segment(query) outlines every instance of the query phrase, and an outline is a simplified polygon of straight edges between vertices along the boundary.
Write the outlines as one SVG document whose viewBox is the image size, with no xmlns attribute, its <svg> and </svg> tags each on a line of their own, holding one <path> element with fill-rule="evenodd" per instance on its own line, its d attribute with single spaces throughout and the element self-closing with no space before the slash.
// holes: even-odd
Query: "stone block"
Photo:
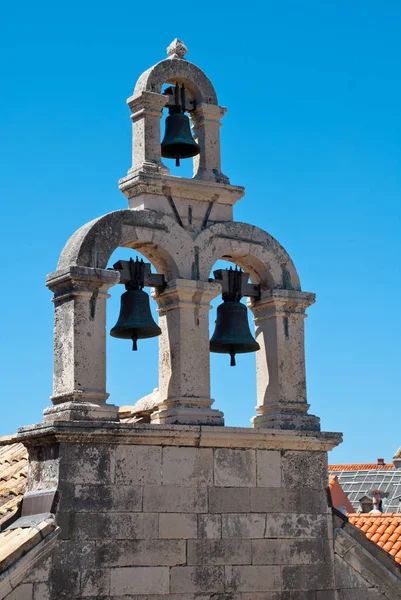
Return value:
<svg viewBox="0 0 401 600">
<path fill-rule="evenodd" d="M 297 512 L 302 513 L 327 514 L 328 508 L 326 490 L 320 492 L 315 490 L 302 488 L 298 489 L 260 487 L 260 488 L 250 488 L 251 500 L 251 512 L 284 513 L 293 513 Z"/>
<path fill-rule="evenodd" d="M 186 560 L 186 540 L 122 540 L 118 541 L 112 540 L 102 541 L 97 543 L 96 552 L 96 565 L 99 567 L 152 566 L 171 566 L 185 564 Z"/>
<path fill-rule="evenodd" d="M 122 568 L 111 569 L 111 575 L 110 594 L 117 596 L 125 596 L 131 594 L 135 595 L 148 594 L 169 594 L 169 567 L 127 567 Z"/>
<path fill-rule="evenodd" d="M 161 470 L 162 448 L 157 446 L 139 446 L 120 445 L 116 447 L 115 458 L 115 483 L 118 485 L 161 485 Z"/>
<path fill-rule="evenodd" d="M 282 592 L 249 592 L 241 594 L 241 600 L 316 600 L 315 591 L 296 591 L 298 592 L 284 591 L 286 592 L 280 591 Z"/>
<path fill-rule="evenodd" d="M 6 596 L 6 600 L 32 600 L 33 596 L 33 583 L 23 583 L 16 587 L 11 593 Z"/>
<path fill-rule="evenodd" d="M 215 486 L 222 487 L 254 487 L 256 484 L 256 464 L 255 451 L 251 449 L 245 450 L 241 450 L 229 448 L 220 448 L 215 450 L 214 459 L 214 478 Z"/>
<path fill-rule="evenodd" d="M 104 596 L 108 597 L 110 592 L 110 569 L 91 569 L 81 571 L 81 596 L 85 598 L 93 596 Z"/>
<path fill-rule="evenodd" d="M 328 540 L 310 539 L 258 539 L 252 541 L 252 564 L 257 565 L 310 565 L 327 562 L 330 557 L 330 543 Z"/>
<path fill-rule="evenodd" d="M 327 488 L 328 482 L 328 470 L 327 453 L 318 451 L 311 452 L 307 451 L 284 451 L 282 454 L 282 478 L 283 486 L 288 487 L 304 487 L 322 491 Z"/>
<path fill-rule="evenodd" d="M 295 514 L 287 513 L 289 514 L 266 514 L 266 523 L 265 538 L 311 538 L 328 539 L 328 532 L 329 524 L 327 515 Z"/>
<path fill-rule="evenodd" d="M 316 591 L 316 600 L 338 600 L 337 596 L 336 591 L 332 590 L 323 590 L 321 591 Z"/>
<path fill-rule="evenodd" d="M 237 592 L 264 592 L 280 590 L 281 582 L 280 571 L 280 567 L 276 566 L 225 566 L 226 590 Z"/>
<path fill-rule="evenodd" d="M 216 539 L 221 538 L 222 534 L 221 514 L 199 514 L 198 517 L 198 538 L 203 539 Z"/>
<path fill-rule="evenodd" d="M 197 522 L 197 514 L 171 513 L 163 513 L 159 515 L 159 537 L 162 539 L 186 539 L 197 538 L 197 531 L 198 527 Z"/>
<path fill-rule="evenodd" d="M 263 538 L 265 534 L 266 519 L 266 515 L 254 513 L 252 514 L 222 514 L 222 538 Z"/>
<path fill-rule="evenodd" d="M 212 513 L 239 513 L 243 512 L 246 513 L 250 512 L 251 506 L 251 497 L 250 492 L 252 491 L 248 488 L 239 487 L 241 488 L 209 488 L 209 511 Z"/>
<path fill-rule="evenodd" d="M 195 487 L 209 486 L 213 485 L 213 449 L 209 448 L 175 447 L 163 447 L 163 485 L 175 485 Z"/>
<path fill-rule="evenodd" d="M 338 591 L 337 600 L 386 600 L 388 599 L 375 589 L 344 589 Z"/>
<path fill-rule="evenodd" d="M 369 586 L 368 582 L 354 569 L 342 558 L 335 554 L 334 557 L 335 583 L 336 588 L 340 589 L 343 588 L 368 588 Z"/>
<path fill-rule="evenodd" d="M 60 540 L 57 544 L 56 549 L 53 554 L 53 568 L 57 570 L 75 570 L 87 569 L 95 567 L 95 542 L 91 541 L 82 541 Z M 53 572 L 52 570 L 52 581 L 54 581 Z"/>
<path fill-rule="evenodd" d="M 213 592 L 224 592 L 224 566 L 206 566 L 208 567 L 198 566 L 191 567 L 175 567 L 171 569 L 170 592 L 178 594 Z"/>
<path fill-rule="evenodd" d="M 257 486 L 272 488 L 281 487 L 281 455 L 280 451 L 268 450 L 256 450 L 256 460 L 257 482 Z"/>
<path fill-rule="evenodd" d="M 30 571 L 24 579 L 24 583 L 35 583 L 44 582 L 48 581 L 51 565 L 51 556 L 45 560 L 39 563 L 40 564 Z"/>
<path fill-rule="evenodd" d="M 282 590 L 309 590 L 313 589 L 326 590 L 334 590 L 334 572 L 333 565 L 329 564 L 320 564 L 318 565 L 286 566 L 282 566 Z"/>
<path fill-rule="evenodd" d="M 53 568 L 51 573 L 50 590 L 50 596 L 52 600 L 61 599 L 71 600 L 72 598 L 79 597 L 80 593 L 80 571 L 71 566 L 76 564 L 72 561 L 70 565 L 59 568 Z"/>
<path fill-rule="evenodd" d="M 48 583 L 42 583 L 44 582 L 40 583 L 35 583 L 34 585 L 33 600 L 51 600 L 50 593 L 50 588 Z"/>
<path fill-rule="evenodd" d="M 90 539 L 94 540 L 98 539 L 103 540 L 108 538 L 113 539 L 158 539 L 158 513 L 98 513 L 78 513 L 73 516 L 71 531 L 71 537 L 74 539 Z"/>
<path fill-rule="evenodd" d="M 143 510 L 147 512 L 171 512 L 198 513 L 207 512 L 208 506 L 207 488 L 194 488 L 174 486 L 144 486 L 143 505 Z"/>
<path fill-rule="evenodd" d="M 79 484 L 98 484 L 102 483 L 106 485 L 113 483 L 114 475 L 113 470 L 114 462 L 112 459 L 113 450 L 107 445 L 98 445 L 73 443 L 75 444 L 68 444 L 68 449 L 64 448 L 63 452 L 60 451 L 60 478 L 72 483 Z"/>
<path fill-rule="evenodd" d="M 251 541 L 242 539 L 207 539 L 205 540 L 188 540 L 187 545 L 187 565 L 242 565 L 251 564 Z"/>
<path fill-rule="evenodd" d="M 75 485 L 68 502 L 64 497 L 63 508 L 71 510 L 78 512 L 136 512 L 142 510 L 142 486 L 127 486 Z"/>
</svg>

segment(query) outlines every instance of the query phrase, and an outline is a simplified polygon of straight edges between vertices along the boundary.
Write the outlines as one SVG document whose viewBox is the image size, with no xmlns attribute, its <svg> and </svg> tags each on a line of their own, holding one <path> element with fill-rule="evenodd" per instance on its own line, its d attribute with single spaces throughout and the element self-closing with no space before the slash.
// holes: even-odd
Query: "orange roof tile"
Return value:
<svg viewBox="0 0 401 600">
<path fill-rule="evenodd" d="M 329 471 L 347 471 L 368 470 L 393 470 L 395 465 L 391 463 L 387 464 L 367 463 L 365 464 L 351 464 L 329 465 L 328 467 Z"/>
<path fill-rule="evenodd" d="M 0 521 L 16 509 L 26 489 L 27 484 L 28 464 L 28 453 L 26 448 L 20 443 L 15 443 L 15 436 L 9 436 L 0 438 Z"/>
<path fill-rule="evenodd" d="M 401 513 L 360 514 L 348 514 L 349 522 L 354 525 L 366 533 L 367 538 L 376 543 L 391 555 L 401 565 Z"/>
<path fill-rule="evenodd" d="M 353 512 L 354 509 L 348 497 L 345 493 L 342 487 L 339 482 L 338 477 L 334 475 L 330 475 L 329 480 L 329 488 L 332 504 L 336 509 L 340 509 L 344 507 L 347 512 Z"/>
</svg>

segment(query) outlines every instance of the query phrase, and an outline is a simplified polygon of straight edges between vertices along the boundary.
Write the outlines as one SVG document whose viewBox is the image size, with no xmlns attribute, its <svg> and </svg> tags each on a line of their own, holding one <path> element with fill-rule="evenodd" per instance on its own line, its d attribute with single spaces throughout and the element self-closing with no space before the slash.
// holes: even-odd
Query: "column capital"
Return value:
<svg viewBox="0 0 401 600">
<path fill-rule="evenodd" d="M 206 121 L 210 123 L 215 123 L 221 126 L 220 120 L 223 118 L 227 111 L 226 107 L 221 106 L 202 103 L 196 107 L 196 108 L 191 114 L 192 119 L 194 124 L 194 128 L 198 127 L 202 123 Z"/>
<path fill-rule="evenodd" d="M 202 308 L 208 310 L 210 309 L 210 301 L 221 294 L 221 284 L 214 282 L 205 282 L 196 280 L 174 279 L 169 282 L 168 286 L 163 292 L 159 293 L 155 292 L 153 296 L 159 307 L 157 312 L 162 313 L 178 308 L 186 309 Z"/>
<path fill-rule="evenodd" d="M 108 289 L 119 282 L 120 275 L 118 271 L 80 266 L 70 266 L 70 267 L 48 274 L 46 278 L 46 285 L 55 295 L 54 300 L 63 299 L 69 295 L 85 295 L 85 293 L 90 295 L 95 291 L 107 292 Z"/>
<path fill-rule="evenodd" d="M 254 314 L 255 322 L 273 317 L 285 317 L 298 315 L 305 318 L 305 310 L 315 302 L 315 294 L 313 293 L 294 290 L 273 289 L 263 291 L 259 300 L 249 301 L 249 307 Z"/>
<path fill-rule="evenodd" d="M 130 119 L 135 120 L 147 114 L 160 118 L 162 109 L 164 108 L 169 98 L 164 94 L 160 94 L 153 92 L 144 91 L 140 96 L 133 96 L 127 99 L 127 102 L 132 114 Z"/>
</svg>

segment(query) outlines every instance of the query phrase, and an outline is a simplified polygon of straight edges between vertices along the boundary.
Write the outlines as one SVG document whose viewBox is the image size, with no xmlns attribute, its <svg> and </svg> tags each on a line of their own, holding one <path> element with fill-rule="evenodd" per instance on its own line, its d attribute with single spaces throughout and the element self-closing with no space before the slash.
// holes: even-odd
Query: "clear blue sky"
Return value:
<svg viewBox="0 0 401 600">
<path fill-rule="evenodd" d="M 401 101 L 400 58 L 401 2 L 311 0 L 243 3 L 221 2 L 186 3 L 72 2 L 24 2 L 4 4 L 1 29 L 0 124 L 1 133 L 0 170 L 2 279 L 0 345 L 0 363 L 2 391 L 0 434 L 13 433 L 18 426 L 40 421 L 51 394 L 53 305 L 44 283 L 46 274 L 54 270 L 63 244 L 79 226 L 101 214 L 127 206 L 116 184 L 130 166 L 131 138 L 129 111 L 125 103 L 142 71 L 165 57 L 165 47 L 177 36 L 189 46 L 188 59 L 199 65 L 213 81 L 221 104 L 228 107 L 222 131 L 223 169 L 233 183 L 246 186 L 247 196 L 236 206 L 235 219 L 259 225 L 277 238 L 289 252 L 298 269 L 304 291 L 316 291 L 317 299 L 306 320 L 308 393 L 312 412 L 321 417 L 323 430 L 344 432 L 344 444 L 329 457 L 334 462 L 371 461 L 383 456 L 388 462 L 401 443 L 401 325 L 400 308 L 401 286 Z M 109 339 L 108 391 L 114 404 L 130 404 L 157 386 L 157 340 L 144 342 L 135 356 L 122 341 Z M 236 369 L 228 368 L 227 356 L 212 356 L 212 391 L 216 407 L 225 411 L 227 424 L 248 426 L 255 405 L 254 356 L 241 356 Z M 110 302 L 109 327 L 117 318 L 120 289 L 115 288 Z M 115 252 L 113 259 L 123 258 L 126 254 Z"/>
</svg>

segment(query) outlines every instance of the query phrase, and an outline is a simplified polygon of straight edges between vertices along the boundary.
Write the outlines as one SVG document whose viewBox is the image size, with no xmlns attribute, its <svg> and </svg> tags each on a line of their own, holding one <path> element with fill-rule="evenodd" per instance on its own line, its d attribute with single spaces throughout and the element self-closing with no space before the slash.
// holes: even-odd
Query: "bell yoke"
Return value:
<svg viewBox="0 0 401 600">
<path fill-rule="evenodd" d="M 134 351 L 139 340 L 159 336 L 158 403 L 150 418 L 153 424 L 224 425 L 224 414 L 214 408 L 210 392 L 210 352 L 226 353 L 234 367 L 237 354 L 256 352 L 257 414 L 252 421 L 253 427 L 319 430 L 319 419 L 307 413 L 304 349 L 304 321 L 306 308 L 314 302 L 314 295 L 302 291 L 295 267 L 284 248 L 270 234 L 254 226 L 233 221 L 233 206 L 244 196 L 245 188 L 231 184 L 221 167 L 220 128 L 226 109 L 219 105 L 215 89 L 203 71 L 185 58 L 187 48 L 177 38 L 167 49 L 167 57 L 143 73 L 138 79 L 133 94 L 127 101 L 131 114 L 133 137 L 132 165 L 118 186 L 128 200 L 128 209 L 114 211 L 84 225 L 68 241 L 61 255 L 56 272 L 48 276 L 47 285 L 54 293 L 55 304 L 53 406 L 45 410 L 45 420 L 118 420 L 118 407 L 107 403 L 106 378 L 106 311 L 109 288 L 117 284 L 125 285 L 118 321 L 109 333 L 114 337 L 131 340 Z M 172 176 L 163 159 L 174 159 L 177 164 L 188 157 L 193 161 L 193 178 Z M 111 256 L 118 247 L 130 248 L 142 254 L 146 260 L 120 261 L 107 268 Z M 209 314 L 212 300 L 222 293 L 222 303 L 218 306 L 214 334 L 209 337 Z M 145 287 L 150 287 L 158 308 L 158 325 L 153 319 Z M 233 263 L 237 268 L 215 270 L 213 279 L 209 278 L 215 263 L 221 259 Z M 248 307 L 254 315 L 255 338 L 248 324 Z M 160 133 L 163 112 L 168 111 L 163 139 Z"/>
</svg>

